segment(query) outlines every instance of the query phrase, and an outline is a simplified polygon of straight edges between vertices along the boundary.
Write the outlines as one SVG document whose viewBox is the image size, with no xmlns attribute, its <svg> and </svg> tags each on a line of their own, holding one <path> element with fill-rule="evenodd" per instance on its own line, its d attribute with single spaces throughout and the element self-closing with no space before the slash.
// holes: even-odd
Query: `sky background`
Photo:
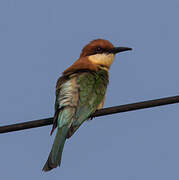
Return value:
<svg viewBox="0 0 179 180">
<path fill-rule="evenodd" d="M 79 57 L 82 47 L 90 41 L 97 38 L 109 39 L 115 45 L 128 46 L 134 49 L 130 52 L 125 52 L 117 55 L 115 61 L 110 70 L 110 83 L 108 89 L 105 107 L 170 96 L 179 95 L 179 0 L 173 0 L 114 0 L 106 1 L 90 0 L 64 1 L 50 0 L 0 0 L 0 7 L 0 115 L 0 126 L 54 116 L 55 85 L 58 78 L 64 70 L 68 67 Z M 16 179 L 37 180 L 80 179 L 89 180 L 93 179 L 100 180 L 119 179 L 126 180 L 179 180 L 179 104 L 166 106 L 117 114 L 98 118 L 83 124 L 76 134 L 65 144 L 61 167 L 47 173 L 41 171 L 50 151 L 54 137 L 49 136 L 51 126 L 44 127 L 0 135 L 0 178 L 5 180 Z"/>
</svg>

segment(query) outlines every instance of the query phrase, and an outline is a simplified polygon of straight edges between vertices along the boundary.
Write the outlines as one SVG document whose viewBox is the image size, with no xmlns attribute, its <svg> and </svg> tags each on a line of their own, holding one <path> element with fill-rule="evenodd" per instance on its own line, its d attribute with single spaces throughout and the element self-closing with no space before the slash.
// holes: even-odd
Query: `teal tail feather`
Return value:
<svg viewBox="0 0 179 180">
<path fill-rule="evenodd" d="M 63 149 L 65 143 L 69 128 L 67 127 L 69 126 L 64 126 L 60 128 L 58 128 L 57 132 L 52 149 L 49 155 L 48 159 L 45 164 L 43 168 L 43 171 L 49 171 L 54 168 L 55 168 L 61 164 L 61 160 Z"/>
</svg>

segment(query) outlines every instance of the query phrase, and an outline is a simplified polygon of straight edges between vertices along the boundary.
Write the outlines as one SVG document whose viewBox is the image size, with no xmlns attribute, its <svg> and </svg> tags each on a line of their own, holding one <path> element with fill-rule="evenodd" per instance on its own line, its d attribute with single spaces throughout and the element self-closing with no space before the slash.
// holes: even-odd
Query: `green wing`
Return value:
<svg viewBox="0 0 179 180">
<path fill-rule="evenodd" d="M 44 166 L 43 170 L 48 171 L 56 167 L 61 164 L 61 158 L 64 145 L 67 138 L 71 137 L 74 133 L 86 119 L 88 119 L 91 114 L 96 111 L 96 110 L 99 105 L 103 100 L 105 95 L 108 82 L 108 74 L 105 70 L 101 70 L 97 72 L 86 72 L 78 73 L 70 75 L 68 79 L 63 79 L 66 77 L 61 77 L 57 84 L 56 99 L 55 108 L 56 112 L 54 118 L 54 122 L 51 134 L 58 125 L 58 128 L 54 143 L 51 151 L 47 161 Z"/>
<path fill-rule="evenodd" d="M 91 114 L 95 112 L 99 104 L 103 101 L 108 83 L 108 72 L 104 70 L 99 70 L 101 71 L 91 73 L 89 72 L 83 73 L 78 76 L 76 81 L 79 86 L 79 102 L 76 111 L 76 120 L 72 122 L 71 135 L 70 135 L 71 137 L 74 133 L 86 119 L 88 119 Z"/>
</svg>

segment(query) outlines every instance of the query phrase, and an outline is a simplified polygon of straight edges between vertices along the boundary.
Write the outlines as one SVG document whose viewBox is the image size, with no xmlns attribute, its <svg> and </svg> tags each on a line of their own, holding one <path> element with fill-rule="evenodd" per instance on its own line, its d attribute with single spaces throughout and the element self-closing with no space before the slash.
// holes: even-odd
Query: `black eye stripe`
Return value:
<svg viewBox="0 0 179 180">
<path fill-rule="evenodd" d="M 101 47 L 97 47 L 96 49 L 97 51 L 101 51 L 103 49 Z"/>
<path fill-rule="evenodd" d="M 88 56 L 98 54 L 107 53 L 108 54 L 109 53 L 109 49 L 103 48 L 99 46 L 97 47 L 95 47 L 92 49 L 91 50 L 87 55 Z"/>
</svg>

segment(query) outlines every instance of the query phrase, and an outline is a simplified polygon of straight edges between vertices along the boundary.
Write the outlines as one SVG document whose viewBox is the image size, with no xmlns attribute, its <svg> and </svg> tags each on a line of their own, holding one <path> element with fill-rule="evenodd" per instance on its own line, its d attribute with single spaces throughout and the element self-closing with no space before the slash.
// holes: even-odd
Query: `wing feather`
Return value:
<svg viewBox="0 0 179 180">
<path fill-rule="evenodd" d="M 56 127 L 62 127 L 65 122 L 57 122 L 57 118 L 60 111 L 60 109 L 62 109 L 68 106 L 72 107 L 76 109 L 73 113 L 74 113 L 74 118 L 70 128 L 69 137 L 71 137 L 84 121 L 88 119 L 90 115 L 96 111 L 99 107 L 99 105 L 104 103 L 104 99 L 108 82 L 108 72 L 104 70 L 101 70 L 97 72 L 87 72 L 75 73 L 67 77 L 63 77 L 63 76 L 58 80 L 57 85 L 56 94 L 55 113 L 53 126 L 52 131 L 53 132 Z"/>
</svg>

